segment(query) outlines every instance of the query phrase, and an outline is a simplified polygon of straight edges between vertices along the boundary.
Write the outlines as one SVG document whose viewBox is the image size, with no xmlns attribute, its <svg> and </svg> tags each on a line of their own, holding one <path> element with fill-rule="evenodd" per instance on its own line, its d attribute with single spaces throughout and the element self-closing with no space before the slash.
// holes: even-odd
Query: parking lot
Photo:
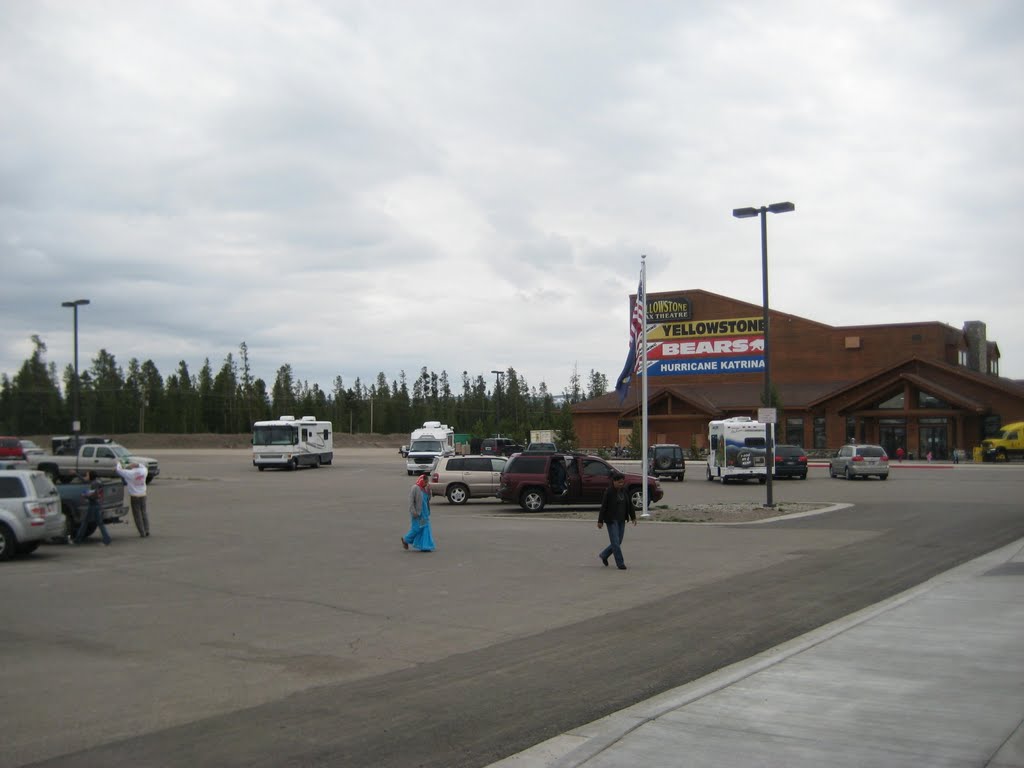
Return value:
<svg viewBox="0 0 1024 768">
<path fill-rule="evenodd" d="M 415 670 L 578 625 L 802 558 L 832 554 L 886 535 L 886 516 L 940 510 L 959 525 L 972 508 L 990 503 L 998 510 L 1020 495 L 1024 475 L 1017 467 L 896 465 L 888 482 L 829 480 L 827 468 L 812 468 L 809 480 L 774 482 L 775 501 L 852 502 L 853 508 L 826 521 L 743 527 L 648 524 L 629 529 L 624 544 L 629 573 L 602 568 L 595 555 L 607 540 L 589 521 L 539 519 L 491 499 L 457 507 L 435 498 L 433 521 L 439 551 L 431 554 L 404 552 L 398 540 L 407 527 L 406 498 L 411 480 L 394 450 L 339 450 L 333 466 L 295 472 L 256 472 L 246 451 L 149 451 L 161 461 L 162 476 L 150 489 L 151 539 L 140 539 L 130 525 L 112 526 L 113 545 L 49 546 L 3 567 L 3 642 L 5 746 L 0 765 L 15 766 L 130 740 L 272 703 L 283 707 L 291 695 L 338 689 L 340 712 L 349 686 Z M 665 482 L 664 505 L 764 499 L 765 486 L 708 483 L 697 465 L 689 465 L 686 483 Z"/>
</svg>

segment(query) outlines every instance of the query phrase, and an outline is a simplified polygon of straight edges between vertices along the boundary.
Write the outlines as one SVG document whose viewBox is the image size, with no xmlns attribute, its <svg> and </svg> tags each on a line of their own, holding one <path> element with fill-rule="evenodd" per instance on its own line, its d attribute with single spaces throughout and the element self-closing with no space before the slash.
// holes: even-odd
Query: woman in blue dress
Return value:
<svg viewBox="0 0 1024 768">
<path fill-rule="evenodd" d="M 402 537 L 402 545 L 407 550 L 411 547 L 420 551 L 427 552 L 434 551 L 435 547 L 430 524 L 430 503 L 429 474 L 421 474 L 409 491 L 409 511 L 411 519 L 411 526 L 407 534 Z"/>
</svg>

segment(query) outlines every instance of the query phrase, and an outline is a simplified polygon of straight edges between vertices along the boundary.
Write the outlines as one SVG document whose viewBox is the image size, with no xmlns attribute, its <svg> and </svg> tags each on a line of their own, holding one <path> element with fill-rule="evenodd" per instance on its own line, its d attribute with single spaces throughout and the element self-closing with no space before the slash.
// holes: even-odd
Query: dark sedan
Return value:
<svg viewBox="0 0 1024 768">
<path fill-rule="evenodd" d="M 773 477 L 778 478 L 798 478 L 805 481 L 808 471 L 807 454 L 801 447 L 790 445 L 776 445 L 775 450 L 775 460 Z"/>
</svg>

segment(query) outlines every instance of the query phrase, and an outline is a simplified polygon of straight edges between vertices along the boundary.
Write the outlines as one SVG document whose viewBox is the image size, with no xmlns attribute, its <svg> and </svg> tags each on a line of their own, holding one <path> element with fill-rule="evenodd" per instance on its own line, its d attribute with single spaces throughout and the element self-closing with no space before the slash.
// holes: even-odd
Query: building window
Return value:
<svg viewBox="0 0 1024 768">
<path fill-rule="evenodd" d="M 827 448 L 826 421 L 825 417 L 815 417 L 813 421 L 813 428 L 814 434 L 813 438 L 814 444 L 814 448 L 819 449 L 823 449 Z"/>
<path fill-rule="evenodd" d="M 891 410 L 903 410 L 905 402 L 905 395 L 902 390 L 899 394 L 879 403 L 877 406 L 878 409 Z"/>
<path fill-rule="evenodd" d="M 950 409 L 950 406 L 944 401 L 932 395 L 922 391 L 918 391 L 918 407 L 924 409 Z"/>
<path fill-rule="evenodd" d="M 786 418 L 785 433 L 786 443 L 792 445 L 803 446 L 804 442 L 804 421 L 802 417 Z"/>
<path fill-rule="evenodd" d="M 959 350 L 959 365 L 963 367 L 967 366 L 967 350 Z"/>
<path fill-rule="evenodd" d="M 856 419 L 853 417 L 847 417 L 846 422 L 846 434 L 844 439 L 846 443 L 856 442 Z"/>
</svg>

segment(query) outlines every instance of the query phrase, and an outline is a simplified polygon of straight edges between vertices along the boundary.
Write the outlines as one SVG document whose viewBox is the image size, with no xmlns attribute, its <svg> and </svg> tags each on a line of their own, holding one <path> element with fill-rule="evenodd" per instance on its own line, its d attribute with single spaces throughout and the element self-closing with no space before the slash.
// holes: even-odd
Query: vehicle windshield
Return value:
<svg viewBox="0 0 1024 768">
<path fill-rule="evenodd" d="M 410 452 L 442 452 L 442 446 L 440 441 L 436 440 L 415 440 L 410 447 Z"/>
<path fill-rule="evenodd" d="M 253 445 L 258 446 L 289 445 L 293 445 L 293 438 L 295 434 L 295 428 L 290 426 L 276 425 L 263 425 L 254 427 L 253 436 Z"/>
</svg>

